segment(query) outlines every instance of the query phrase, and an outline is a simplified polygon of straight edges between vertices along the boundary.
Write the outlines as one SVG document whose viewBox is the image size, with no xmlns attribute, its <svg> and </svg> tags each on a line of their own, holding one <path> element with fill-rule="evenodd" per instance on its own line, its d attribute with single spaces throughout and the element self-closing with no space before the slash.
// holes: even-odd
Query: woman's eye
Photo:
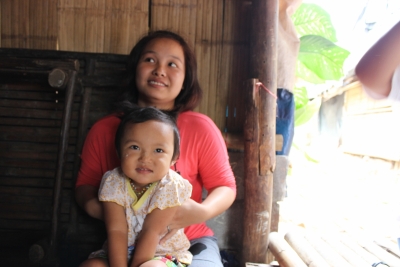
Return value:
<svg viewBox="0 0 400 267">
<path fill-rule="evenodd" d="M 172 62 L 169 64 L 171 67 L 177 67 L 177 64 L 176 64 Z"/>
<path fill-rule="evenodd" d="M 156 61 L 152 58 L 145 58 L 144 61 L 148 62 L 152 62 L 152 63 Z"/>
<path fill-rule="evenodd" d="M 155 150 L 157 153 L 162 153 L 163 151 L 164 150 L 159 148 Z"/>
</svg>

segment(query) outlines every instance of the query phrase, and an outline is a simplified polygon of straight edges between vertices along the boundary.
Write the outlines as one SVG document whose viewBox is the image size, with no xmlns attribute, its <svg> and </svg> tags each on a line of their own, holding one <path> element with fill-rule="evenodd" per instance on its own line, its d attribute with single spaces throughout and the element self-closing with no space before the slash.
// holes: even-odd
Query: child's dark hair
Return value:
<svg viewBox="0 0 400 267">
<path fill-rule="evenodd" d="M 185 59 L 185 78 L 183 84 L 183 88 L 175 100 L 174 109 L 169 112 L 178 113 L 189 110 L 194 110 L 202 99 L 202 90 L 199 83 L 197 75 L 197 62 L 194 54 L 185 40 L 177 34 L 169 31 L 160 30 L 158 31 L 151 32 L 146 36 L 139 40 L 137 44 L 133 48 L 128 58 L 128 64 L 127 68 L 128 72 L 128 86 L 123 95 L 123 101 L 128 101 L 137 104 L 138 100 L 138 90 L 136 84 L 136 72 L 138 63 L 146 46 L 153 40 L 165 38 L 173 40 L 179 43 L 182 47 Z"/>
<path fill-rule="evenodd" d="M 156 108 L 152 107 L 136 107 L 127 112 L 123 115 L 121 122 L 117 130 L 115 140 L 115 146 L 119 157 L 121 158 L 121 141 L 125 131 L 127 125 L 141 123 L 152 120 L 164 123 L 168 125 L 173 129 L 174 143 L 174 150 L 172 160 L 177 159 L 180 153 L 180 135 L 174 118 L 171 116 Z"/>
</svg>

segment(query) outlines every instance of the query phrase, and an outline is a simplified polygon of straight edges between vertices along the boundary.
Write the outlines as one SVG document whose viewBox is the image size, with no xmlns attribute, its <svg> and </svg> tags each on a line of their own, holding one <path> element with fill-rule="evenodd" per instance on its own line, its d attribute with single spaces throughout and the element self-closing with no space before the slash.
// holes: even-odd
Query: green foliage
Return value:
<svg viewBox="0 0 400 267">
<path fill-rule="evenodd" d="M 336 36 L 336 32 L 330 20 L 329 14 L 323 9 L 317 5 L 313 4 L 302 3 L 293 15 L 292 20 L 295 26 L 297 32 L 299 36 L 312 35 L 317 35 L 325 38 L 333 42 L 337 42 Z"/>
<path fill-rule="evenodd" d="M 298 126 L 304 124 L 309 121 L 312 117 L 319 109 L 321 103 L 321 99 L 319 98 L 314 98 L 311 102 L 308 98 L 308 94 L 307 91 L 305 87 L 297 87 L 294 89 L 295 107 L 295 126 Z"/>
<path fill-rule="evenodd" d="M 300 46 L 296 71 L 296 76 L 305 81 L 314 84 L 322 84 L 329 80 L 338 80 L 344 75 L 342 70 L 345 59 L 350 55 L 348 51 L 336 45 L 336 32 L 331 22 L 329 14 L 323 9 L 317 5 L 303 3 L 296 11 L 292 17 L 296 30 L 300 37 Z M 295 126 L 301 125 L 308 121 L 319 108 L 320 104 L 320 99 L 316 97 L 313 101 L 309 101 L 306 87 L 294 88 L 294 93 L 296 106 L 295 115 Z"/>
<path fill-rule="evenodd" d="M 300 48 L 298 57 L 296 75 L 300 78 L 311 83 L 317 84 L 326 82 L 324 80 L 339 80 L 343 75 L 342 69 L 345 59 L 350 55 L 348 51 L 336 45 L 329 40 L 321 36 L 315 35 L 305 35 L 300 38 Z"/>
<path fill-rule="evenodd" d="M 296 11 L 292 17 L 295 28 L 300 37 L 300 48 L 298 57 L 296 73 L 297 77 L 314 84 L 319 84 L 323 83 L 327 80 L 339 80 L 343 75 L 342 69 L 344 61 L 349 55 L 348 51 L 338 46 L 333 42 L 337 42 L 336 32 L 331 22 L 329 14 L 323 9 L 317 5 L 303 3 Z"/>
</svg>

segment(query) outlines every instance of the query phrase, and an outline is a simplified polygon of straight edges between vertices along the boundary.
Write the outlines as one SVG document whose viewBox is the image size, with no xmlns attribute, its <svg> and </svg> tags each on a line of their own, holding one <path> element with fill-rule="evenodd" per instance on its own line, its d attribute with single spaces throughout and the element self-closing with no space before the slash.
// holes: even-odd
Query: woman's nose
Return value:
<svg viewBox="0 0 400 267">
<path fill-rule="evenodd" d="M 159 64 L 157 65 L 156 66 L 154 70 L 153 73 L 155 76 L 165 76 L 165 71 L 164 67 L 160 64 Z"/>
</svg>

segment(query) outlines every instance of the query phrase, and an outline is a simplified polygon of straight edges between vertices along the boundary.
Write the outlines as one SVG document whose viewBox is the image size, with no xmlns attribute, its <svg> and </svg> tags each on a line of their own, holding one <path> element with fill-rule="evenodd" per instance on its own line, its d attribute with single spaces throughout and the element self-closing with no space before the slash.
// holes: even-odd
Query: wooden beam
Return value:
<svg viewBox="0 0 400 267">
<path fill-rule="evenodd" d="M 272 203 L 273 174 L 275 167 L 275 132 L 276 110 L 276 89 L 277 55 L 276 50 L 277 42 L 278 0 L 253 0 L 252 5 L 252 13 L 250 41 L 250 72 L 253 78 L 246 87 L 246 119 L 244 132 L 245 140 L 245 204 L 243 250 L 242 262 L 251 262 L 265 263 L 267 259 L 268 237 L 270 230 Z M 270 92 L 257 85 L 258 81 L 262 83 Z"/>
</svg>

